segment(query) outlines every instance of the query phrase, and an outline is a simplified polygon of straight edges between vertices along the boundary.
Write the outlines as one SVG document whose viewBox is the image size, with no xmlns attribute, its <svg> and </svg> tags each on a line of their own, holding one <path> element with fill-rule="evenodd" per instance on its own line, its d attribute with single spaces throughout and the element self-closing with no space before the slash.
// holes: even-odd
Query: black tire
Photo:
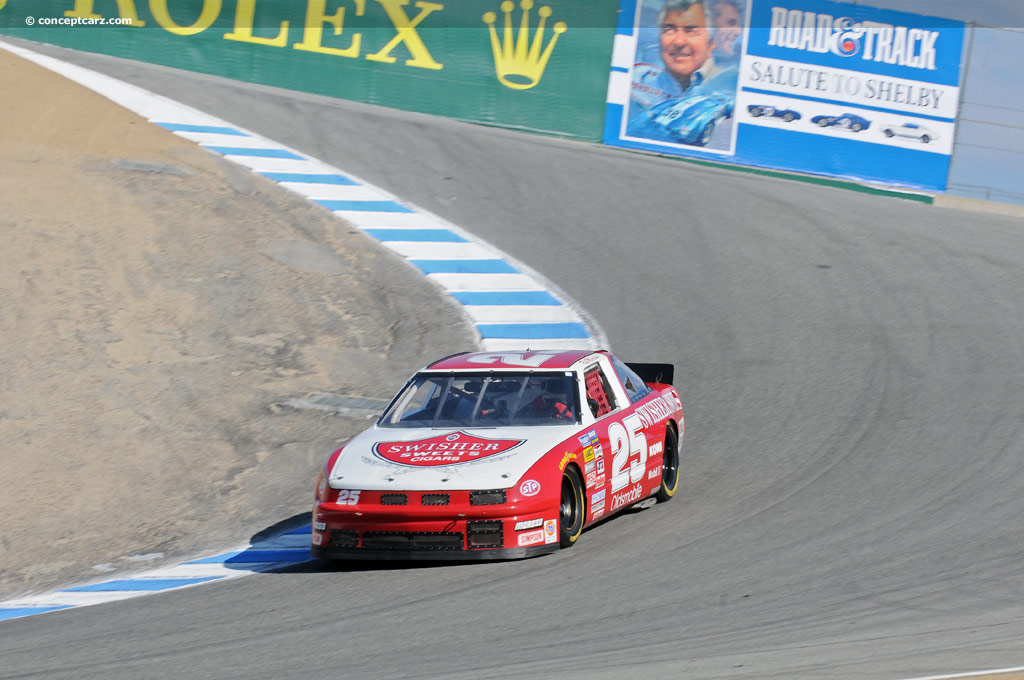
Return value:
<svg viewBox="0 0 1024 680">
<path fill-rule="evenodd" d="M 562 478 L 559 525 L 560 539 L 560 547 L 565 548 L 571 547 L 581 535 L 585 519 L 585 500 L 582 480 L 576 466 L 568 466 L 565 471 Z"/>
<path fill-rule="evenodd" d="M 920 138 L 922 142 L 928 144 L 931 140 L 931 139 L 929 135 L 924 135 Z"/>
<path fill-rule="evenodd" d="M 891 138 L 893 137 L 895 133 L 890 129 L 885 129 L 884 132 L 885 136 Z"/>
<path fill-rule="evenodd" d="M 678 488 L 679 482 L 679 470 L 680 458 L 677 432 L 671 424 L 667 427 L 663 453 L 662 474 L 661 486 L 655 496 L 658 502 L 666 502 L 674 496 Z"/>
</svg>

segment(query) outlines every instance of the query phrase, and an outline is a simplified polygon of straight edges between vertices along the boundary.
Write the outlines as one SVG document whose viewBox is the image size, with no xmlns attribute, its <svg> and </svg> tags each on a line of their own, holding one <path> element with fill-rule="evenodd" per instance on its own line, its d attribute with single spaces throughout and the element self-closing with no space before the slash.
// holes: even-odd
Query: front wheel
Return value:
<svg viewBox="0 0 1024 680">
<path fill-rule="evenodd" d="M 715 121 L 710 121 L 704 129 L 698 141 L 698 145 L 702 146 L 706 146 L 710 141 L 712 137 L 715 127 Z"/>
<path fill-rule="evenodd" d="M 930 136 L 928 135 L 924 135 L 921 137 L 921 141 L 926 144 L 930 142 L 931 140 Z"/>
<path fill-rule="evenodd" d="M 663 456 L 661 485 L 655 496 L 658 502 L 666 502 L 674 496 L 678 488 L 679 480 L 679 465 L 680 457 L 679 453 L 678 436 L 674 427 L 670 425 L 666 428 L 666 433 Z"/>
<path fill-rule="evenodd" d="M 585 504 L 583 484 L 580 474 L 574 466 L 568 466 L 563 475 L 561 489 L 560 514 L 560 546 L 563 548 L 572 547 L 582 533 L 585 513 Z"/>
</svg>

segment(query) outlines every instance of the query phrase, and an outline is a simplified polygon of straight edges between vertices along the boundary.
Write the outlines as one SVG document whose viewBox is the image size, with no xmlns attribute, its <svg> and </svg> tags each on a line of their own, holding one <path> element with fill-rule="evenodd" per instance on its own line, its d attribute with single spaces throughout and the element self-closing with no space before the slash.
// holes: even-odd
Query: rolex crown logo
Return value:
<svg viewBox="0 0 1024 680">
<path fill-rule="evenodd" d="M 483 14 L 483 21 L 488 24 L 492 48 L 498 80 L 507 87 L 514 89 L 527 89 L 533 87 L 540 81 L 559 35 L 565 32 L 567 28 L 565 22 L 559 21 L 552 26 L 553 34 L 545 48 L 543 45 L 545 25 L 553 10 L 548 6 L 540 7 L 537 12 L 540 18 L 531 43 L 529 33 L 530 25 L 529 14 L 534 4 L 533 0 L 521 0 L 520 5 L 522 12 L 518 36 L 514 36 L 512 17 L 515 3 L 511 0 L 505 0 L 500 7 L 504 15 L 503 39 L 499 41 L 498 33 L 495 27 L 496 15 L 493 11 Z"/>
</svg>

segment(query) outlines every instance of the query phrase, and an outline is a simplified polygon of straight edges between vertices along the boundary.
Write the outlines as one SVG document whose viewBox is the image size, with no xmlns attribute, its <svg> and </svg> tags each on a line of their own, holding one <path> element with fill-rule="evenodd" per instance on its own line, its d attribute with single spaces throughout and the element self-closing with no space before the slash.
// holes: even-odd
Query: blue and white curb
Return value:
<svg viewBox="0 0 1024 680">
<path fill-rule="evenodd" d="M 0 621 L 126 599 L 278 569 L 310 561 L 311 527 L 306 525 L 270 539 L 217 554 L 192 560 L 176 566 L 154 569 L 126 577 L 66 588 L 52 593 L 25 596 L 0 602 Z"/>
<path fill-rule="evenodd" d="M 609 346 L 602 331 L 584 310 L 539 273 L 459 227 L 339 169 L 215 117 L 117 79 L 1 41 L 0 47 L 77 82 L 154 123 L 321 205 L 398 254 L 459 303 L 478 333 L 484 350 L 529 349 L 597 349 Z M 177 565 L 121 578 L 0 602 L 0 621 L 153 594 L 278 569 L 310 560 L 311 530 L 308 526 L 266 541 Z"/>
<path fill-rule="evenodd" d="M 0 41 L 0 46 L 89 88 L 166 129 L 280 184 L 328 209 L 401 256 L 459 303 L 478 333 L 484 350 L 529 349 L 597 349 L 609 346 L 602 331 L 584 310 L 539 273 L 461 228 L 337 168 L 220 119 L 114 78 Z"/>
</svg>

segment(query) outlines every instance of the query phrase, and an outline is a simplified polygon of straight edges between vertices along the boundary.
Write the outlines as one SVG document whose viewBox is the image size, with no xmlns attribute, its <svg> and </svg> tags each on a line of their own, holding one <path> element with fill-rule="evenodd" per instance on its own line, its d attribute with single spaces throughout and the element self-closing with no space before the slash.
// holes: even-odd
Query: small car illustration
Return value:
<svg viewBox="0 0 1024 680">
<path fill-rule="evenodd" d="M 839 116 L 832 116 L 822 115 L 816 116 L 811 119 L 811 123 L 815 124 L 821 127 L 837 127 L 854 132 L 867 129 L 870 125 L 870 121 L 860 116 L 850 113 L 845 113 Z"/>
<path fill-rule="evenodd" d="M 677 491 L 681 469 L 680 447 L 686 427 L 671 364 L 627 364 L 606 351 L 558 350 L 461 353 L 435 361 L 412 376 L 374 425 L 330 455 L 315 484 L 311 551 L 314 557 L 330 559 L 506 559 L 534 556 L 574 545 L 584 528 L 634 505 L 642 507 L 669 500 Z"/>
<path fill-rule="evenodd" d="M 918 123 L 907 122 L 902 124 L 886 126 L 882 131 L 885 136 L 891 138 L 895 136 L 917 139 L 923 143 L 927 143 L 940 137 L 936 132 Z"/>
<path fill-rule="evenodd" d="M 763 116 L 781 118 L 786 122 L 790 122 L 801 119 L 801 114 L 795 110 L 778 108 L 768 105 L 751 105 L 747 107 L 749 112 L 753 117 L 759 117 Z"/>
</svg>

